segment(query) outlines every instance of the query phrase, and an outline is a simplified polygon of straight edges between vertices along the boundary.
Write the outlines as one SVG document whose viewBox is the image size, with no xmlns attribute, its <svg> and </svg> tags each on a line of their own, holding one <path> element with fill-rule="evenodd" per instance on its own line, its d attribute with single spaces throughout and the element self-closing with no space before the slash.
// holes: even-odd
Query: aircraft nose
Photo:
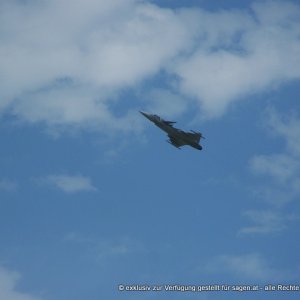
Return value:
<svg viewBox="0 0 300 300">
<path fill-rule="evenodd" d="M 199 144 L 197 144 L 193 147 L 199 150 L 202 150 L 202 146 Z"/>
<path fill-rule="evenodd" d="M 146 117 L 147 117 L 147 113 L 143 112 L 144 111 L 139 111 L 140 113 Z"/>
<path fill-rule="evenodd" d="M 140 111 L 141 114 L 151 121 L 152 121 L 152 115 L 144 112 L 142 111 Z"/>
</svg>

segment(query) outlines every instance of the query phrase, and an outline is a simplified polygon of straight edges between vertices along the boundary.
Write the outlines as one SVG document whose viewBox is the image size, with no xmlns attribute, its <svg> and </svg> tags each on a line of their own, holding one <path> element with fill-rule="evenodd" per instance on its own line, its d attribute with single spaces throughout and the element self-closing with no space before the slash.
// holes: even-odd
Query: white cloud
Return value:
<svg viewBox="0 0 300 300">
<path fill-rule="evenodd" d="M 257 186 L 253 188 L 253 192 L 254 196 L 262 199 L 268 203 L 274 208 L 282 208 L 289 202 L 299 199 L 300 193 L 300 138 L 300 131 L 298 125 L 300 125 L 300 121 L 294 112 L 287 114 L 283 114 L 279 115 L 274 109 L 269 109 L 265 121 L 272 133 L 277 137 L 279 136 L 285 140 L 285 147 L 281 153 L 273 153 L 266 155 L 255 155 L 250 161 L 250 168 L 254 175 L 262 179 Z M 272 209 L 258 211 L 254 210 L 246 211 L 242 214 L 254 223 L 252 226 L 247 226 L 240 229 L 239 234 L 267 234 L 273 232 L 280 232 L 286 228 L 289 222 L 298 219 L 297 215 L 279 212 L 271 208 Z"/>
<path fill-rule="evenodd" d="M 282 153 L 274 153 L 266 155 L 255 155 L 250 161 L 250 167 L 255 175 L 259 175 L 267 180 L 265 185 L 258 188 L 256 193 L 271 203 L 281 205 L 297 198 L 300 194 L 300 159 L 299 161 L 300 155 L 300 131 L 298 125 L 300 125 L 300 121 L 294 113 L 280 115 L 272 109 L 268 110 L 267 124 L 275 135 L 279 136 L 285 140 L 286 147 Z"/>
<path fill-rule="evenodd" d="M 255 224 L 248 226 L 244 227 L 239 231 L 238 235 L 259 234 L 268 234 L 277 232 L 281 232 L 287 228 L 287 223 L 294 220 L 295 216 L 291 215 L 287 215 L 274 211 L 268 210 L 270 211 L 258 211 L 250 210 L 245 212 L 242 214 L 249 219 Z"/>
<path fill-rule="evenodd" d="M 207 264 L 206 269 L 208 272 L 212 272 L 225 273 L 230 275 L 237 279 L 242 280 L 276 280 L 280 278 L 284 278 L 282 273 L 269 266 L 265 259 L 261 255 L 254 253 L 249 254 L 241 255 L 221 255 L 213 259 Z"/>
<path fill-rule="evenodd" d="M 154 89 L 146 95 L 149 103 L 146 107 L 146 110 L 150 112 L 154 112 L 160 115 L 168 115 L 168 117 L 173 117 L 177 116 L 187 110 L 187 106 L 188 104 L 186 100 L 182 97 L 178 95 L 171 91 L 164 89 Z"/>
<path fill-rule="evenodd" d="M 115 241 L 102 241 L 97 243 L 95 247 L 95 251 L 98 262 L 109 257 L 115 257 L 124 256 L 136 251 L 136 244 L 131 241 L 127 239 L 123 240 Z"/>
<path fill-rule="evenodd" d="M 68 124 L 72 125 L 90 123 L 114 128 L 116 121 L 123 121 L 115 118 L 109 108 L 109 102 L 122 88 L 134 85 L 159 71 L 164 65 L 184 48 L 190 39 L 190 33 L 179 13 L 135 0 L 115 1 L 79 1 L 75 4 L 68 0 L 38 3 L 32 0 L 25 3 L 6 1 L 0 3 L 0 22 L 2 42 L 0 48 L 0 75 L 4 80 L 0 99 L 2 110 L 8 109 L 19 117 L 31 122 L 45 121 L 49 124 Z M 125 123 L 131 123 L 131 118 L 125 119 Z"/>
<path fill-rule="evenodd" d="M 285 138 L 287 146 L 287 150 L 290 154 L 298 159 L 300 155 L 300 120 L 295 111 L 293 111 L 288 114 L 278 114 L 274 109 L 270 108 L 268 111 L 268 125 L 275 134 L 279 136 Z"/>
<path fill-rule="evenodd" d="M 15 191 L 17 188 L 17 183 L 11 180 L 5 179 L 1 179 L 0 182 L 0 190 L 6 191 L 8 192 Z"/>
<path fill-rule="evenodd" d="M 286 154 L 272 154 L 270 155 L 258 155 L 252 158 L 251 163 L 250 161 L 252 171 L 257 174 L 270 176 L 279 182 L 283 184 L 288 181 L 293 180 L 295 176 L 299 173 L 300 167 L 300 161 Z"/>
<path fill-rule="evenodd" d="M 122 117 L 116 117 L 111 105 L 111 100 L 116 108 L 122 100 L 122 89 L 132 88 L 163 70 L 171 77 L 165 80 L 174 93 L 183 93 L 174 100 L 167 96 L 163 104 L 158 106 L 158 100 L 148 100 L 150 107 L 166 110 L 171 109 L 176 101 L 176 115 L 186 110 L 183 99 L 193 97 L 207 116 L 217 116 L 223 114 L 230 103 L 250 94 L 260 92 L 286 81 L 300 78 L 300 56 L 299 26 L 300 6 L 286 1 L 270 1 L 254 4 L 251 11 L 234 10 L 210 12 L 194 8 L 172 10 L 137 0 L 112 1 L 98 0 L 79 0 L 75 2 L 67 0 L 41 2 L 33 1 L 7 1 L 0 2 L 0 75 L 2 79 L 2 88 L 0 94 L 0 111 L 13 114 L 22 119 L 31 122 L 45 122 L 50 126 L 77 126 L 92 127 L 101 130 L 111 129 L 132 131 L 136 127 L 132 125 L 138 117 L 126 112 Z"/>
<path fill-rule="evenodd" d="M 89 192 L 90 191 L 94 191 L 98 190 L 92 185 L 90 178 L 79 175 L 72 176 L 68 175 L 49 175 L 45 180 L 46 182 L 55 186 L 59 189 L 67 193 L 75 193 L 83 191 Z"/>
<path fill-rule="evenodd" d="M 112 238 L 106 239 L 104 238 L 100 239 L 96 237 L 84 236 L 81 234 L 72 232 L 67 234 L 64 241 L 75 243 L 84 246 L 85 250 L 98 262 L 103 262 L 103 261 L 111 258 L 112 259 L 119 257 L 130 255 L 144 250 L 141 244 L 131 238 L 127 237 Z"/>
<path fill-rule="evenodd" d="M 253 16 L 237 11 L 218 12 L 210 15 L 202 11 L 200 15 L 202 22 L 199 29 L 203 37 L 199 43 L 197 51 L 192 55 L 178 62 L 175 71 L 180 78 L 179 84 L 182 92 L 197 99 L 208 116 L 218 116 L 224 113 L 229 104 L 248 95 L 264 91 L 292 79 L 300 79 L 300 58 L 298 54 L 300 50 L 300 41 L 298 37 L 300 32 L 300 7 L 294 4 L 278 1 L 269 1 L 261 3 L 256 3 L 253 7 Z"/>
<path fill-rule="evenodd" d="M 11 300 L 36 300 L 41 299 L 37 297 L 23 292 L 17 291 L 16 287 L 18 282 L 20 279 L 20 274 L 14 271 L 11 271 L 5 268 L 1 267 L 0 268 L 0 299 Z"/>
</svg>

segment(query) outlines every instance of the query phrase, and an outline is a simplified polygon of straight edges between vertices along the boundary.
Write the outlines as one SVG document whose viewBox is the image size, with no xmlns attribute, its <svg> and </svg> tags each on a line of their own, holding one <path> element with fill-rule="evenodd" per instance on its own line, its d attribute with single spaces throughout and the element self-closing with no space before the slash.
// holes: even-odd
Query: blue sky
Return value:
<svg viewBox="0 0 300 300">
<path fill-rule="evenodd" d="M 300 84 L 300 4 L 296 1 L 178 1 L 98 0 L 4 1 L 0 5 L 0 130 L 1 134 L 0 165 L 0 299 L 12 300 L 125 299 L 254 299 L 299 299 L 299 292 L 134 292 L 118 291 L 118 285 L 199 285 L 222 284 L 234 285 L 299 284 L 300 268 L 299 224 L 300 170 Z M 167 136 L 139 114 L 139 110 L 148 111 L 177 122 L 178 128 L 200 130 L 206 138 L 201 152 L 186 146 L 180 152 L 165 142 Z"/>
</svg>

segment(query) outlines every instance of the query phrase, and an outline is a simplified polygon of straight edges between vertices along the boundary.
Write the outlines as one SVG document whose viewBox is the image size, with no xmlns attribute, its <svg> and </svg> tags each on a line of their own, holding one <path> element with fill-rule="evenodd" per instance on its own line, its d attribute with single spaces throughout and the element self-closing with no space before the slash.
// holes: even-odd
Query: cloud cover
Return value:
<svg viewBox="0 0 300 300">
<path fill-rule="evenodd" d="M 250 168 L 255 175 L 270 179 L 263 193 L 267 199 L 269 198 L 273 204 L 281 205 L 296 199 L 300 194 L 300 159 L 300 126 L 299 128 L 300 120 L 295 111 L 285 114 L 280 114 L 272 108 L 268 112 L 268 126 L 271 132 L 285 141 L 285 148 L 283 152 L 279 153 L 274 153 L 254 156 L 250 161 Z"/>
<path fill-rule="evenodd" d="M 0 179 L 0 191 L 4 191 L 9 192 L 16 191 L 18 186 L 16 182 L 8 179 Z"/>
<path fill-rule="evenodd" d="M 66 193 L 75 193 L 84 191 L 87 192 L 93 191 L 97 191 L 96 187 L 93 186 L 91 182 L 90 178 L 80 175 L 69 175 L 62 174 L 58 175 L 50 175 L 48 176 L 44 179 L 45 183 L 52 185 Z"/>
<path fill-rule="evenodd" d="M 252 5 L 252 14 L 239 11 L 226 11 L 209 14 L 202 11 L 199 16 L 200 23 L 199 30 L 204 38 L 200 41 L 196 51 L 189 57 L 178 64 L 176 70 L 181 79 L 180 84 L 181 90 L 188 95 L 196 97 L 205 112 L 210 116 L 220 116 L 230 103 L 246 96 L 274 88 L 279 84 L 292 79 L 299 79 L 300 73 L 299 62 L 299 54 L 300 48 L 299 33 L 300 7 L 288 2 L 270 1 L 268 2 L 257 2 Z"/>
<path fill-rule="evenodd" d="M 9 109 L 14 114 L 30 122 L 45 121 L 50 124 L 77 124 L 98 123 L 111 126 L 116 121 L 109 108 L 109 102 L 115 99 L 115 94 L 124 88 L 133 86 L 142 80 L 158 72 L 164 63 L 170 59 L 186 46 L 190 38 L 190 34 L 183 22 L 182 18 L 178 18 L 175 13 L 143 2 L 130 0 L 114 1 L 77 1 L 75 5 L 71 0 L 42 2 L 29 1 L 25 3 L 6 1 L 1 3 L 1 35 L 3 42 L 0 49 L 1 57 L 0 67 L 3 80 L 3 87 L 1 95 L 1 110 Z"/>
<path fill-rule="evenodd" d="M 276 1 L 256 2 L 249 11 L 234 10 L 210 12 L 197 8 L 171 10 L 139 0 L 110 1 L 80 0 L 75 3 L 69 0 L 39 2 L 33 1 L 0 1 L 0 36 L 2 41 L 0 48 L 0 75 L 2 82 L 2 88 L 0 94 L 0 111 L 11 114 L 29 122 L 44 122 L 50 125 L 66 125 L 130 130 L 134 130 L 134 118 L 130 112 L 126 112 L 123 116 L 117 118 L 111 103 L 122 105 L 122 90 L 135 88 L 140 84 L 164 70 L 172 79 L 166 79 L 169 92 L 181 94 L 181 102 L 192 101 L 199 104 L 200 112 L 209 117 L 216 117 L 222 115 L 230 104 L 246 96 L 273 88 L 279 84 L 300 77 L 300 43 L 299 39 L 300 27 L 300 6 L 290 2 Z M 186 106 L 177 101 L 179 111 L 184 111 Z M 172 99 L 167 104 L 172 107 Z"/>
<path fill-rule="evenodd" d="M 284 278 L 283 273 L 269 266 L 265 259 L 260 255 L 256 253 L 248 253 L 250 254 L 236 255 L 221 255 L 214 258 L 206 265 L 206 270 L 213 273 L 216 272 L 229 274 L 235 278 L 242 281 L 247 280 L 257 280 L 261 281 L 276 280 Z"/>
<path fill-rule="evenodd" d="M 261 234 L 261 235 L 280 232 L 284 230 L 288 227 L 286 224 L 291 221 L 295 220 L 297 218 L 293 215 L 287 215 L 277 211 L 267 210 L 261 210 L 257 211 L 253 210 L 248 210 L 242 214 L 255 224 L 251 224 L 253 225 L 246 226 L 239 230 L 238 235 L 244 235 L 253 234 L 251 235 Z"/>
<path fill-rule="evenodd" d="M 41 298 L 31 295 L 27 293 L 20 292 L 16 290 L 16 285 L 17 283 L 20 279 L 20 274 L 14 271 L 9 270 L 0 266 L 0 297 L 1 299 L 10 300 L 40 300 Z"/>
<path fill-rule="evenodd" d="M 299 220 L 299 216 L 293 213 L 284 212 L 283 208 L 289 203 L 298 200 L 300 195 L 300 125 L 300 120 L 295 111 L 284 114 L 277 112 L 272 108 L 267 110 L 266 121 L 268 130 L 276 137 L 282 138 L 285 142 L 285 147 L 282 152 L 277 153 L 263 154 L 253 156 L 249 162 L 249 166 L 253 174 L 261 181 L 254 190 L 254 195 L 269 204 L 269 209 L 265 210 L 248 210 L 242 214 L 254 223 L 239 230 L 239 235 L 252 234 L 268 234 L 282 231 L 288 228 L 287 224 L 291 222 Z"/>
</svg>

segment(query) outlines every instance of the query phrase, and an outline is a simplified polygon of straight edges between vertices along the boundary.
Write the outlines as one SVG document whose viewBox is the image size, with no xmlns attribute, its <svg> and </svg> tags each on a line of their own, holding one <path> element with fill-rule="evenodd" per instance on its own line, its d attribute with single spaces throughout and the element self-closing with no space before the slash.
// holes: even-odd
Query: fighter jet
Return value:
<svg viewBox="0 0 300 300">
<path fill-rule="evenodd" d="M 170 139 L 166 141 L 175 147 L 179 149 L 182 146 L 188 145 L 196 149 L 201 150 L 202 150 L 202 146 L 199 144 L 200 138 L 204 138 L 200 132 L 196 132 L 191 130 L 190 132 L 186 132 L 177 128 L 173 127 L 173 126 L 176 122 L 171 121 L 167 121 L 163 119 L 157 115 L 144 112 L 140 111 L 140 113 L 152 122 L 161 129 L 166 132 L 169 138 Z"/>
</svg>

